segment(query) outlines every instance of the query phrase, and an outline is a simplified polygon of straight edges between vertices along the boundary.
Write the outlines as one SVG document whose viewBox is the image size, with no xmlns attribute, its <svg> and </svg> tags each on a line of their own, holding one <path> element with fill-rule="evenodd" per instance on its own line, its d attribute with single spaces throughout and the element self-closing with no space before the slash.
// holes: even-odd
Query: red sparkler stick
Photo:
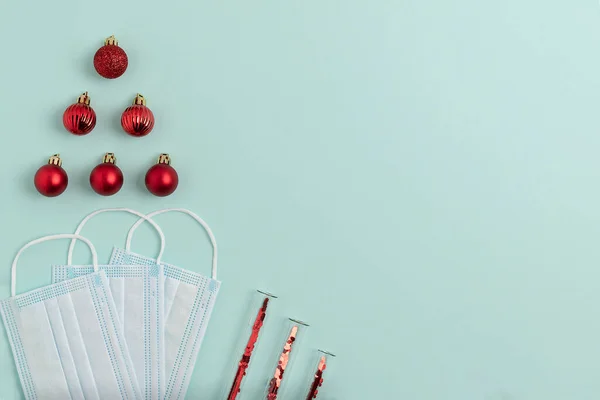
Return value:
<svg viewBox="0 0 600 400">
<path fill-rule="evenodd" d="M 284 374 L 288 364 L 291 351 L 292 351 L 292 347 L 295 341 L 298 330 L 298 326 L 294 325 L 291 329 L 285 344 L 279 358 L 278 364 L 273 378 L 271 379 L 268 390 L 266 400 L 276 400 L 280 389 Z"/>
<path fill-rule="evenodd" d="M 318 394 L 318 390 L 321 386 L 323 382 L 323 373 L 326 368 L 326 356 L 321 356 L 318 364 L 317 369 L 314 375 L 314 378 L 312 383 L 308 394 L 305 400 L 311 400 L 316 399 Z"/>
<path fill-rule="evenodd" d="M 239 362 L 235 377 L 227 399 L 232 400 L 236 399 L 241 390 L 241 385 L 247 369 L 262 327 L 265 318 L 269 300 L 268 296 L 264 298 L 261 308 L 258 311 L 252 330 L 243 354 Z"/>
</svg>

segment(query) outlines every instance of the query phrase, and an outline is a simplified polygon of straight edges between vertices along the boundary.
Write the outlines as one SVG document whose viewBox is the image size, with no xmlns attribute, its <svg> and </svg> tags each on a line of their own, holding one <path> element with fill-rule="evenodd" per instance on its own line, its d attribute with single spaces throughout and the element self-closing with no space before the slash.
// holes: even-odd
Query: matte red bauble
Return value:
<svg viewBox="0 0 600 400">
<path fill-rule="evenodd" d="M 170 158 L 168 154 L 161 154 L 156 165 L 152 166 L 147 172 L 145 178 L 145 183 L 147 188 L 153 195 L 161 197 L 167 196 L 173 193 L 176 189 L 178 185 L 178 175 L 175 169 L 170 164 Z"/>
<path fill-rule="evenodd" d="M 146 105 L 146 100 L 141 94 L 137 94 L 132 106 L 128 107 L 123 113 L 121 119 L 121 124 L 125 132 L 136 137 L 142 137 L 148 135 L 153 129 L 155 120 L 152 112 Z"/>
<path fill-rule="evenodd" d="M 63 114 L 63 125 L 68 131 L 76 135 L 85 135 L 92 131 L 96 124 L 96 115 L 94 111 L 90 106 L 90 99 L 87 92 L 84 92 L 78 99 L 76 103 L 68 107 Z"/>
<path fill-rule="evenodd" d="M 51 156 L 48 163 L 48 164 L 39 168 L 36 173 L 34 179 L 34 185 L 39 193 L 47 197 L 55 197 L 63 193 L 66 189 L 68 185 L 68 176 L 66 172 L 62 167 L 62 162 L 58 154 Z"/>
<path fill-rule="evenodd" d="M 115 194 L 121 189 L 124 180 L 122 171 L 116 165 L 116 158 L 113 153 L 106 153 L 101 164 L 97 165 L 90 173 L 90 184 L 93 190 L 97 193 L 104 196 L 110 196 Z"/>
<path fill-rule="evenodd" d="M 111 36 L 105 40 L 105 45 L 98 49 L 94 56 L 94 67 L 99 74 L 105 78 L 110 79 L 118 78 L 126 71 L 128 64 L 128 57 L 124 50 L 118 46 L 118 42 L 114 36 Z"/>
</svg>

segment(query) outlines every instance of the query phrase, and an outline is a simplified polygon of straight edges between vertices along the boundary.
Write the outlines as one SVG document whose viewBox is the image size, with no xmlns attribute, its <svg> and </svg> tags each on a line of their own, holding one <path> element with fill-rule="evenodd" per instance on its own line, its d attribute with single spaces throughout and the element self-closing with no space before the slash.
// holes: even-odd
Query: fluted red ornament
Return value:
<svg viewBox="0 0 600 400">
<path fill-rule="evenodd" d="M 113 153 L 106 153 L 101 164 L 97 165 L 90 173 L 90 184 L 93 190 L 97 193 L 104 196 L 110 196 L 115 194 L 121 189 L 124 180 L 122 171 L 116 165 L 116 158 Z"/>
<path fill-rule="evenodd" d="M 63 193 L 66 189 L 68 185 L 68 176 L 66 172 L 62 167 L 62 161 L 57 153 L 49 159 L 48 164 L 43 166 L 38 169 L 34 177 L 34 185 L 39 193 L 47 197 L 55 197 Z"/>
<path fill-rule="evenodd" d="M 141 94 L 137 94 L 132 106 L 126 108 L 121 117 L 121 124 L 125 132 L 136 137 L 142 137 L 148 135 L 153 129 L 155 120 L 152 112 L 146 105 L 146 100 Z"/>
<path fill-rule="evenodd" d="M 84 92 L 78 99 L 76 103 L 68 107 L 63 114 L 63 126 L 70 132 L 79 136 L 85 135 L 92 131 L 96 124 L 96 115 L 90 104 L 90 99 L 87 92 Z"/>
<path fill-rule="evenodd" d="M 178 175 L 175 169 L 170 164 L 170 158 L 168 154 L 161 154 L 156 165 L 152 166 L 147 172 L 145 178 L 145 184 L 147 188 L 153 195 L 161 197 L 167 196 L 173 193 L 176 189 L 178 185 Z"/>
<path fill-rule="evenodd" d="M 118 46 L 118 42 L 113 35 L 105 40 L 105 45 L 98 49 L 94 56 L 94 67 L 99 74 L 105 78 L 110 79 L 118 78 L 126 71 L 128 64 L 128 57 L 124 50 Z"/>
</svg>

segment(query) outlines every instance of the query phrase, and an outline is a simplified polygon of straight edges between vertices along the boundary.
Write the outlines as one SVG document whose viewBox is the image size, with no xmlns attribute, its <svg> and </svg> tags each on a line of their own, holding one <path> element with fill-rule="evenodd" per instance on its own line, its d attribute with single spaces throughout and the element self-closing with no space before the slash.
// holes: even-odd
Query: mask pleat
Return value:
<svg viewBox="0 0 600 400">
<path fill-rule="evenodd" d="M 125 299 L 125 281 L 124 283 L 125 278 L 109 278 L 109 284 L 110 288 L 117 310 L 118 318 L 121 328 L 123 328 L 125 319 L 124 317 Z"/>
<path fill-rule="evenodd" d="M 119 359 L 119 354 L 115 351 L 114 340 L 111 336 L 106 321 L 107 316 L 105 311 L 106 301 L 103 302 L 94 288 L 90 287 L 85 291 L 78 291 L 71 294 L 79 324 L 84 334 L 84 341 L 96 382 L 100 399 L 132 397 L 127 390 L 124 377 L 127 372 Z M 98 348 L 98 343 L 103 343 L 103 348 Z M 95 313 L 89 313 L 90 308 Z"/>
<path fill-rule="evenodd" d="M 8 299 L 0 302 L 0 312 L 4 321 L 5 326 L 8 338 L 12 348 L 16 366 L 24 393 L 25 399 L 32 399 L 36 398 L 35 386 L 34 386 L 28 361 L 26 357 L 21 335 L 15 314 L 18 314 L 18 309 L 15 303 L 14 299 Z"/>
<path fill-rule="evenodd" d="M 186 297 L 185 300 L 193 299 L 190 310 L 187 314 L 187 322 L 180 325 L 185 327 L 183 334 L 178 341 L 174 343 L 173 349 L 176 354 L 173 364 L 172 370 L 170 371 L 166 395 L 165 399 L 178 399 L 181 393 L 183 372 L 188 365 L 186 361 L 190 350 L 190 346 L 194 331 L 194 326 L 196 322 L 195 317 L 199 309 L 202 292 L 195 288 L 196 292 L 195 296 Z M 178 296 L 175 297 L 174 305 L 177 304 Z M 187 284 L 183 283 L 179 286 L 192 286 Z"/>
<path fill-rule="evenodd" d="M 150 283 L 150 287 L 148 299 L 148 307 L 150 311 L 150 358 L 153 364 L 150 373 L 150 382 L 151 386 L 152 400 L 162 400 L 164 395 L 164 382 L 165 378 L 164 373 L 164 338 L 163 334 L 164 314 L 164 275 L 156 267 L 156 273 L 151 274 Z"/>
<path fill-rule="evenodd" d="M 49 322 L 45 306 L 42 300 L 21 309 L 16 316 L 17 322 L 21 336 L 26 358 L 33 361 L 28 364 L 37 395 L 36 399 L 70 399 L 70 393 L 57 349 L 54 342 L 54 335 Z"/>
<path fill-rule="evenodd" d="M 64 374 L 69 390 L 71 398 L 78 399 L 84 396 L 77 370 L 69 344 L 68 338 L 63 321 L 57 298 L 52 298 L 43 302 L 52 331 L 54 340 Z"/>
<path fill-rule="evenodd" d="M 167 321 L 172 308 L 174 298 L 180 285 L 180 280 L 174 279 L 170 277 L 165 277 L 165 296 L 164 307 L 165 309 L 164 314 Z"/>
<path fill-rule="evenodd" d="M 165 325 L 165 340 L 166 374 L 168 382 L 171 382 L 171 374 L 175 367 L 175 363 L 180 354 L 180 345 L 188 329 L 187 322 L 194 306 L 193 300 L 195 299 L 198 289 L 195 285 L 180 283 L 174 298 L 173 304 Z M 169 391 L 169 387 L 167 387 L 167 392 Z"/>
<path fill-rule="evenodd" d="M 78 375 L 80 384 L 84 395 L 83 398 L 87 400 L 99 400 L 99 395 L 98 390 L 88 354 L 85 345 L 71 294 L 60 296 L 56 299 L 59 309 L 65 331 L 69 332 L 68 337 L 68 343 Z"/>
<path fill-rule="evenodd" d="M 109 291 L 105 287 L 101 287 L 96 290 L 99 299 L 98 304 L 101 312 L 106 320 L 112 322 L 106 325 L 105 330 L 105 339 L 108 351 L 115 356 L 116 370 L 120 372 L 118 379 L 120 386 L 123 386 L 127 398 L 134 397 L 132 387 L 137 379 L 133 365 L 126 362 L 122 355 L 127 354 L 133 355 L 126 345 L 126 340 L 120 341 L 116 330 L 123 332 L 119 324 L 117 312 L 113 301 L 113 307 L 108 306 L 108 301 L 112 301 L 112 297 L 109 298 Z"/>
<path fill-rule="evenodd" d="M 144 303 L 144 286 L 143 279 L 137 279 L 123 278 L 124 284 L 124 308 L 123 312 L 124 332 L 136 373 L 137 376 L 142 378 L 142 380 L 138 379 L 141 391 L 146 391 L 143 382 L 143 378 L 145 375 L 145 358 L 146 338 L 144 334 L 144 320 L 145 316 Z"/>
<path fill-rule="evenodd" d="M 180 399 L 184 397 L 191 377 L 197 356 L 207 325 L 205 322 L 210 315 L 206 315 L 210 312 L 206 307 L 212 294 L 206 290 L 207 281 L 203 281 L 200 286 L 196 297 L 194 301 L 194 309 L 188 321 L 189 330 L 190 334 L 182 340 L 180 347 L 181 360 L 174 363 L 180 366 L 172 372 L 169 384 L 171 384 L 178 390 L 173 390 L 170 399 Z"/>
</svg>

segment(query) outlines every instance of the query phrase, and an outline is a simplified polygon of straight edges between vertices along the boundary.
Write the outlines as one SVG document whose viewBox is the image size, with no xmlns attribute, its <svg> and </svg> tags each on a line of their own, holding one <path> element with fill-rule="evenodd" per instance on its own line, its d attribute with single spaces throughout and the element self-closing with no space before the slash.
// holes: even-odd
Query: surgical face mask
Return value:
<svg viewBox="0 0 600 400">
<path fill-rule="evenodd" d="M 89 240 L 75 234 L 62 234 L 43 237 L 28 243 L 17 253 L 12 265 L 11 297 L 0 302 L 0 310 L 9 339 L 25 398 L 40 400 L 75 399 L 141 399 L 141 394 L 125 340 L 118 323 L 116 309 L 105 273 L 99 270 L 96 251 Z M 40 288 L 20 295 L 16 295 L 16 268 L 18 259 L 25 249 L 43 241 L 68 238 L 81 240 L 89 246 L 93 257 L 93 272 L 84 276 Z"/>
<path fill-rule="evenodd" d="M 156 400 L 163 399 L 166 387 L 165 380 L 165 362 L 163 329 L 164 325 L 163 307 L 164 297 L 164 275 L 161 264 L 149 265 L 131 264 L 126 265 L 110 266 L 101 265 L 100 267 L 107 275 L 111 293 L 114 299 L 117 311 L 141 390 L 143 399 Z M 73 240 L 68 253 L 67 266 L 53 266 L 53 281 L 58 282 L 86 275 L 94 271 L 91 266 L 72 266 L 72 256 L 75 244 Z M 87 222 L 96 215 L 107 212 L 122 211 L 137 215 L 143 219 L 147 219 L 142 213 L 129 209 L 120 208 L 116 209 L 104 209 L 93 212 L 83 219 L 77 228 L 75 234 L 79 234 Z M 158 257 L 160 261 L 164 248 L 164 237 L 160 228 L 153 221 L 148 220 L 158 232 L 161 239 L 161 247 Z"/>
<path fill-rule="evenodd" d="M 163 213 L 173 211 L 185 213 L 199 222 L 206 231 L 213 247 L 212 272 L 211 277 L 206 277 L 198 273 L 168 264 L 164 264 L 165 286 L 164 312 L 165 316 L 165 355 L 167 384 L 166 388 L 165 399 L 181 399 L 185 397 L 196 361 L 197 355 L 200 349 L 216 299 L 220 285 L 217 279 L 217 247 L 215 238 L 209 226 L 197 215 L 187 209 L 164 209 L 146 215 L 150 218 Z M 133 225 L 128 234 L 125 250 L 115 249 L 108 264 L 115 265 L 139 264 L 151 266 L 157 265 L 157 260 L 130 252 L 131 240 L 134 232 L 143 221 L 143 218 Z"/>
</svg>

